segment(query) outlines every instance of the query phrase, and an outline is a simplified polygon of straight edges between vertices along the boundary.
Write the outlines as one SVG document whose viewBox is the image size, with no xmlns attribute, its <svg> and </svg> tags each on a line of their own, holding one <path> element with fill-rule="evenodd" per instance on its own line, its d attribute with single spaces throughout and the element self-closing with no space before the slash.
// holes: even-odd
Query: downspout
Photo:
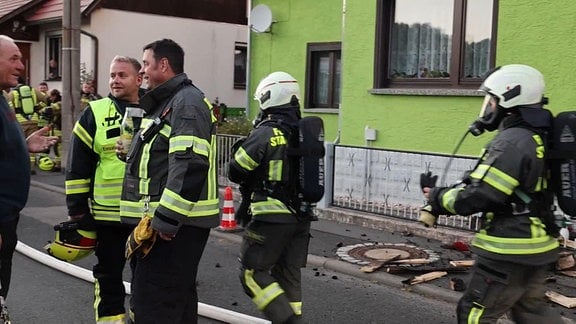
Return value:
<svg viewBox="0 0 576 324">
<path fill-rule="evenodd" d="M 342 11 L 341 34 L 341 71 L 344 71 L 344 51 L 343 49 L 345 41 L 345 28 L 346 12 L 347 0 L 342 0 Z M 341 99 L 338 109 L 337 135 L 334 141 L 333 140 L 333 144 L 339 144 L 341 138 L 342 118 L 341 103 Z M 340 85 L 342 88 L 343 82 L 342 77 L 343 73 L 341 73 L 341 80 Z M 342 91 L 341 94 L 342 97 Z"/>
<path fill-rule="evenodd" d="M 251 19 L 250 15 L 252 8 L 253 4 L 253 0 L 248 0 L 247 17 L 248 15 L 248 26 L 247 30 L 248 34 L 247 39 L 247 56 L 246 61 L 247 59 L 246 80 L 246 108 L 245 113 L 247 118 L 250 118 L 250 109 L 251 97 L 250 93 L 251 77 L 251 36 L 250 19 Z"/>
<path fill-rule="evenodd" d="M 93 55 L 94 67 L 94 84 L 96 93 L 98 93 L 97 85 L 98 83 L 98 53 L 99 47 L 98 49 L 99 42 L 97 37 L 96 36 L 81 29 L 80 32 L 85 35 L 89 37 L 93 40 L 94 44 L 94 51 Z"/>
</svg>

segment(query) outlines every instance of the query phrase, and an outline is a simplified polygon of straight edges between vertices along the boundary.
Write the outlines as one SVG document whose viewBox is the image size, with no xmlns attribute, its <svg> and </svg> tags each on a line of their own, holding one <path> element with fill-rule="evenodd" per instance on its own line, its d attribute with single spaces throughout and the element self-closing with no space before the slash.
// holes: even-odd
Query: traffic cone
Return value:
<svg viewBox="0 0 576 324">
<path fill-rule="evenodd" d="M 234 208 L 233 199 L 232 188 L 229 186 L 225 188 L 223 208 L 222 209 L 222 213 L 220 225 L 217 230 L 225 232 L 234 232 L 241 231 L 241 228 L 238 227 L 235 217 L 235 212 Z"/>
</svg>

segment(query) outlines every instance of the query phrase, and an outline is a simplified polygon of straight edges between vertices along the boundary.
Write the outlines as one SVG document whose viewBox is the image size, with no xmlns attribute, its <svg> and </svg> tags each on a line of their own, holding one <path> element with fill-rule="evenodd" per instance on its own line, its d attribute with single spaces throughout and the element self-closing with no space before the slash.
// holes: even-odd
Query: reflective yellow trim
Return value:
<svg viewBox="0 0 576 324">
<path fill-rule="evenodd" d="M 457 214 L 454 207 L 455 201 L 457 196 L 459 192 L 463 190 L 463 188 L 452 188 L 454 189 L 450 189 L 443 194 L 441 198 L 441 206 L 452 214 Z"/>
<path fill-rule="evenodd" d="M 201 155 L 208 157 L 209 155 L 209 149 L 210 145 L 208 141 L 194 136 L 178 136 L 170 138 L 169 144 L 169 154 L 181 151 L 183 152 L 187 150 L 188 148 L 192 148 L 195 153 Z"/>
<path fill-rule="evenodd" d="M 276 298 L 280 295 L 284 293 L 284 291 L 276 281 L 272 283 L 263 289 L 259 286 L 257 282 L 253 279 L 254 270 L 244 270 L 244 281 L 249 290 L 251 291 L 254 296 L 252 299 L 254 303 L 261 312 Z"/>
<path fill-rule="evenodd" d="M 251 203 L 251 210 L 253 215 L 256 216 L 264 214 L 291 214 L 290 210 L 280 201 L 276 199 L 268 197 L 266 201 L 255 202 Z"/>
<path fill-rule="evenodd" d="M 93 139 L 87 131 L 81 126 L 79 122 L 76 122 L 74 128 L 73 127 L 73 132 L 85 145 L 91 149 L 92 149 L 93 145 Z"/>
<path fill-rule="evenodd" d="M 66 180 L 65 183 L 65 191 L 67 195 L 70 194 L 75 194 L 88 193 L 90 190 L 90 186 L 91 180 L 89 179 L 76 179 L 72 180 Z"/>
<path fill-rule="evenodd" d="M 471 309 L 469 315 L 468 313 L 467 323 L 470 324 L 476 324 L 480 323 L 481 316 L 483 315 L 485 307 L 475 302 L 474 301 L 474 305 Z"/>
<path fill-rule="evenodd" d="M 188 217 L 207 216 L 217 214 L 219 213 L 219 199 L 203 200 L 196 202 L 192 202 L 181 197 L 181 196 L 167 188 L 164 190 L 160 200 L 160 205 L 177 213 Z"/>
<path fill-rule="evenodd" d="M 511 195 L 516 187 L 519 185 L 519 181 L 500 170 L 494 167 L 485 164 L 481 164 L 469 175 L 473 178 L 481 180 L 507 195 Z"/>
<path fill-rule="evenodd" d="M 258 167 L 258 163 L 251 158 L 244 149 L 244 148 L 240 147 L 234 156 L 234 159 L 239 166 L 248 171 L 252 171 Z"/>
<path fill-rule="evenodd" d="M 472 245 L 487 251 L 502 254 L 508 254 L 521 255 L 542 253 L 550 251 L 558 247 L 559 245 L 558 240 L 548 236 L 529 238 L 506 238 L 496 237 L 485 234 L 485 232 L 478 232 L 475 236 L 472 242 Z"/>
<path fill-rule="evenodd" d="M 290 305 L 294 313 L 294 314 L 298 315 L 302 315 L 302 302 L 290 302 Z"/>
<path fill-rule="evenodd" d="M 283 160 L 270 160 L 269 165 L 268 180 L 273 181 L 281 181 L 282 179 L 282 174 Z"/>
</svg>

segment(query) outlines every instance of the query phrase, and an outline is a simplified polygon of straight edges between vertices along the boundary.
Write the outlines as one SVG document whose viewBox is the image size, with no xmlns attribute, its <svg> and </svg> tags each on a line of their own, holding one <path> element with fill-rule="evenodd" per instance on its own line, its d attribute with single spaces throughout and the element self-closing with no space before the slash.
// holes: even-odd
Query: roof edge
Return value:
<svg viewBox="0 0 576 324">
<path fill-rule="evenodd" d="M 5 15 L 1 17 L 0 18 L 0 24 L 2 24 L 19 15 L 34 7 L 42 3 L 45 0 L 32 0 L 26 4 Z"/>
</svg>

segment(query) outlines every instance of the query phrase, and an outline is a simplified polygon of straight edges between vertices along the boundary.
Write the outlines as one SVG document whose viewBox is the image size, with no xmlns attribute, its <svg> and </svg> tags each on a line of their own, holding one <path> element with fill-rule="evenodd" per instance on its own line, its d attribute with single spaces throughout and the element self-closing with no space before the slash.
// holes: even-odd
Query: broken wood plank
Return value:
<svg viewBox="0 0 576 324">
<path fill-rule="evenodd" d="M 371 264 L 364 266 L 360 268 L 360 271 L 367 273 L 370 273 L 375 271 L 379 269 L 386 264 L 400 257 L 400 254 L 396 254 L 390 256 L 385 259 L 375 261 L 371 262 Z"/>
<path fill-rule="evenodd" d="M 401 283 L 413 285 L 433 280 L 444 276 L 447 275 L 447 271 L 434 271 L 436 272 L 431 272 L 401 281 L 403 282 Z"/>
<path fill-rule="evenodd" d="M 558 271 L 558 273 L 559 273 L 566 276 L 572 277 L 576 277 L 576 270 L 566 270 L 562 271 Z"/>
<path fill-rule="evenodd" d="M 395 260 L 388 262 L 391 264 L 426 264 L 430 263 L 430 259 L 418 258 L 416 259 L 403 259 Z"/>
<path fill-rule="evenodd" d="M 563 306 L 567 308 L 571 308 L 576 307 L 576 298 L 572 297 L 568 297 L 556 292 L 552 291 L 547 291 L 545 294 L 550 300 Z"/>
<path fill-rule="evenodd" d="M 452 260 L 454 261 L 450 261 L 450 264 L 455 267 L 471 267 L 474 265 L 475 261 L 476 260 Z"/>
</svg>

